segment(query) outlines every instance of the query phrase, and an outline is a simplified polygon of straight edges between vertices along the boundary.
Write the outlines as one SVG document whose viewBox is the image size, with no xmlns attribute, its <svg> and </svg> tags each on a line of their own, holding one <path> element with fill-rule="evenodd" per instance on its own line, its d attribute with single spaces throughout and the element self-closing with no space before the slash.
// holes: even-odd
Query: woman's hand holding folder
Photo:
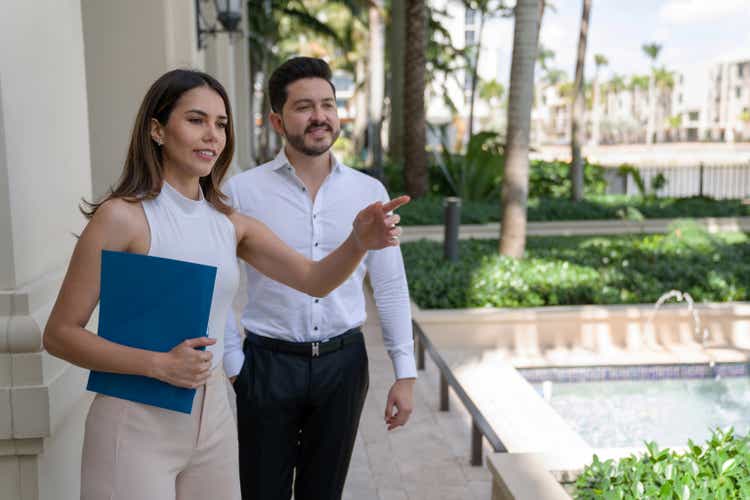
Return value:
<svg viewBox="0 0 750 500">
<path fill-rule="evenodd" d="M 153 377 L 163 382 L 179 387 L 195 389 L 205 384 L 211 373 L 212 353 L 207 351 L 197 350 L 201 347 L 216 344 L 216 339 L 205 337 L 184 340 L 167 353 L 154 353 Z"/>
</svg>

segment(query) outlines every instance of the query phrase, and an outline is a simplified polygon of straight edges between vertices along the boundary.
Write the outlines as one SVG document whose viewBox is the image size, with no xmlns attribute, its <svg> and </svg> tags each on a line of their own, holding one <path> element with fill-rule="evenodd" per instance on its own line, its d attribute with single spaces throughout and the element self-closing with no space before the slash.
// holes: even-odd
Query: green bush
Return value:
<svg viewBox="0 0 750 500">
<path fill-rule="evenodd" d="M 571 198 L 572 184 L 570 178 L 570 163 L 555 161 L 532 160 L 530 164 L 529 177 L 529 198 Z M 607 184 L 604 175 L 604 167 L 584 162 L 584 190 L 586 196 L 603 195 L 606 191 Z"/>
<path fill-rule="evenodd" d="M 727 217 L 750 216 L 750 205 L 743 205 L 742 200 L 718 200 L 702 197 L 680 198 L 660 198 L 618 195 L 592 195 L 578 203 L 562 198 L 531 198 L 528 202 L 528 220 L 533 222 L 540 221 L 585 220 L 639 220 L 643 218 L 717 217 Z M 403 225 L 419 225 L 442 224 L 442 197 L 426 197 L 413 201 L 399 210 Z M 501 213 L 500 198 L 489 201 L 462 201 L 462 224 L 481 224 L 499 221 Z"/>
<path fill-rule="evenodd" d="M 577 480 L 575 486 L 574 498 L 578 500 L 648 498 L 654 499 L 705 500 L 744 499 L 750 498 L 750 436 L 736 437 L 732 429 L 725 432 L 717 428 L 703 448 L 690 441 L 686 452 L 680 453 L 667 449 L 660 450 L 655 443 L 646 443 L 647 451 L 642 457 L 632 455 L 616 462 L 612 460 L 601 461 L 595 454 L 592 463 L 586 467 Z"/>
<path fill-rule="evenodd" d="M 525 259 L 517 260 L 498 255 L 498 240 L 465 240 L 460 242 L 458 263 L 446 263 L 442 257 L 442 243 L 423 241 L 402 244 L 411 296 L 421 308 L 522 307 L 561 305 L 652 303 L 665 291 L 677 289 L 690 293 L 696 301 L 720 302 L 750 300 L 750 239 L 743 233 L 708 234 L 700 227 L 691 222 L 680 222 L 667 234 L 628 236 L 528 237 Z"/>
<path fill-rule="evenodd" d="M 465 200 L 478 201 L 493 199 L 499 195 L 504 165 L 504 157 L 502 151 L 502 145 L 498 143 L 498 134 L 494 132 L 480 132 L 472 136 L 467 146 L 466 154 L 458 154 L 452 153 L 445 148 L 434 156 L 435 164 L 432 168 L 437 168 L 442 176 L 447 188 L 442 193 L 460 197 Z"/>
</svg>

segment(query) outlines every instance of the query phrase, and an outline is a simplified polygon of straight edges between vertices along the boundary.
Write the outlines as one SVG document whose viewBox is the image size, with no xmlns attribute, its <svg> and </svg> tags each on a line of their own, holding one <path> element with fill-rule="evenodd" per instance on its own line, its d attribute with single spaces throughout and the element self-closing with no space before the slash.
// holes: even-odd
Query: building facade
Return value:
<svg viewBox="0 0 750 500">
<path fill-rule="evenodd" d="M 739 60 L 722 62 L 712 67 L 709 73 L 709 87 L 706 105 L 703 138 L 717 141 L 734 142 L 740 140 L 750 140 L 750 58 Z"/>
<path fill-rule="evenodd" d="M 47 354 L 42 347 L 42 334 L 78 234 L 86 223 L 77 208 L 81 198 L 98 198 L 115 182 L 120 173 L 137 108 L 148 86 L 161 74 L 176 67 L 200 68 L 216 76 L 228 89 L 236 115 L 237 139 L 236 168 L 250 165 L 248 127 L 249 115 L 246 44 L 233 42 L 226 34 L 208 38 L 204 48 L 198 48 L 196 2 L 181 0 L 12 0 L 1 3 L 0 25 L 0 500 L 65 500 L 79 498 L 80 460 L 84 419 L 92 395 L 85 392 L 86 372 Z M 214 2 L 199 1 L 207 19 Z M 95 330 L 96 313 L 89 326 Z"/>
</svg>

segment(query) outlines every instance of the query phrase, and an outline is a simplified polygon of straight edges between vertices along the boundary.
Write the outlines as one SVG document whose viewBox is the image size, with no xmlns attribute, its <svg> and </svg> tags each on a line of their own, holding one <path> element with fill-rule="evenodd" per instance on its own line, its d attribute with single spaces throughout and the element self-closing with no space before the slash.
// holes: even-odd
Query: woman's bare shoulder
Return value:
<svg viewBox="0 0 750 500">
<path fill-rule="evenodd" d="M 106 201 L 99 206 L 86 229 L 102 233 L 106 240 L 114 243 L 114 246 L 133 251 L 143 250 L 148 251 L 149 233 L 148 223 L 142 206 L 139 201 L 130 201 L 120 198 L 113 198 Z"/>
</svg>

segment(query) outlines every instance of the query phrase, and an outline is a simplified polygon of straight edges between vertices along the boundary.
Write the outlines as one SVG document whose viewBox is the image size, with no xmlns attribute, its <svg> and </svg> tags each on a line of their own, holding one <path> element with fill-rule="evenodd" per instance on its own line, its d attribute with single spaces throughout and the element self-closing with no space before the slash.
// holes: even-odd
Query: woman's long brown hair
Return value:
<svg viewBox="0 0 750 500">
<path fill-rule="evenodd" d="M 180 97 L 186 92 L 197 87 L 206 86 L 217 92 L 224 102 L 228 119 L 226 129 L 226 144 L 209 175 L 200 178 L 200 185 L 206 200 L 219 211 L 227 215 L 233 210 L 223 201 L 228 197 L 219 190 L 221 183 L 229 167 L 234 151 L 234 133 L 231 107 L 226 91 L 218 81 L 206 73 L 193 70 L 178 69 L 167 72 L 154 82 L 148 91 L 139 109 L 133 129 L 127 156 L 122 173 L 114 188 L 98 202 L 88 202 L 82 199 L 81 211 L 87 218 L 91 218 L 102 204 L 113 198 L 120 198 L 129 202 L 138 202 L 156 197 L 160 193 L 164 177 L 162 152 L 151 137 L 150 130 L 152 118 L 158 120 L 162 125 L 166 125 L 171 113 Z"/>
</svg>

